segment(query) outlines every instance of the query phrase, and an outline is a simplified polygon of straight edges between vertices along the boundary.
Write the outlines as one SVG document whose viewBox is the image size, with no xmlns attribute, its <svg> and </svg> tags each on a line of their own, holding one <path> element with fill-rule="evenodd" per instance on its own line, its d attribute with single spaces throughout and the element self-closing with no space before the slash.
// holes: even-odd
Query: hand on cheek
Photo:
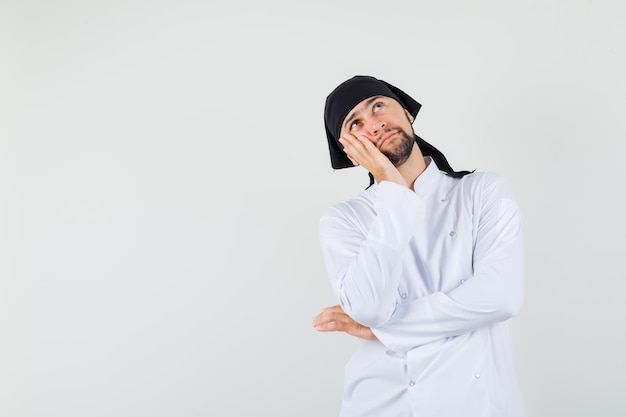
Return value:
<svg viewBox="0 0 626 417">
<path fill-rule="evenodd" d="M 350 160 L 356 165 L 361 165 L 370 172 L 374 173 L 383 170 L 387 170 L 393 166 L 386 156 L 382 154 L 378 148 L 367 138 L 363 136 L 359 136 L 348 133 L 345 133 L 339 140 L 343 147 L 344 151 Z"/>
<path fill-rule="evenodd" d="M 340 138 L 339 141 L 343 147 L 343 150 L 355 167 L 361 164 L 356 158 L 356 150 L 354 146 L 357 140 L 356 136 L 350 134 L 346 134 Z"/>
<path fill-rule="evenodd" d="M 385 155 L 367 138 L 363 136 L 357 136 L 346 132 L 339 140 L 345 153 L 354 165 L 360 165 L 373 175 L 377 182 L 386 180 L 395 182 L 406 186 L 406 182 L 397 169 Z"/>
</svg>

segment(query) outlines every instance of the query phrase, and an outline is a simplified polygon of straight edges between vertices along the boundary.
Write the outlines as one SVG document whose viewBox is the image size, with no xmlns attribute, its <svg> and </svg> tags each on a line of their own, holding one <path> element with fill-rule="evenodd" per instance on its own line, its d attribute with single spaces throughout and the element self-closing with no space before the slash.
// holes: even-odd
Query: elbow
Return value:
<svg viewBox="0 0 626 417">
<path fill-rule="evenodd" d="M 521 306 L 513 305 L 509 305 L 501 307 L 497 310 L 498 312 L 499 320 L 497 321 L 505 321 L 510 319 L 516 316 L 520 312 L 521 308 Z"/>
<path fill-rule="evenodd" d="M 377 283 L 372 280 L 361 282 L 344 277 L 337 289 L 337 293 L 340 305 L 346 314 L 358 323 L 371 328 L 378 327 L 387 322 L 395 310 L 395 306 L 397 291 L 397 286 L 391 286 L 384 283 Z"/>
<path fill-rule="evenodd" d="M 523 304 L 523 294 L 521 293 L 514 297 L 514 300 L 511 301 L 509 307 L 509 313 L 511 317 L 511 318 L 518 315 L 521 311 Z"/>
<path fill-rule="evenodd" d="M 520 274 L 514 285 L 509 288 L 508 306 L 507 307 L 508 312 L 511 318 L 518 315 L 521 312 L 524 300 L 524 278 L 523 274 Z"/>
<path fill-rule="evenodd" d="M 524 283 L 523 274 L 518 273 L 509 276 L 509 279 L 499 279 L 496 285 L 493 285 L 494 293 L 491 299 L 492 303 L 492 311 L 494 311 L 498 317 L 498 321 L 502 321 L 510 319 L 518 315 L 522 308 L 524 300 Z"/>
<path fill-rule="evenodd" d="M 376 311 L 369 311 L 361 310 L 363 311 L 354 312 L 351 314 L 349 314 L 355 321 L 367 327 L 374 328 L 381 326 L 389 320 L 391 314 L 386 312 Z"/>
<path fill-rule="evenodd" d="M 358 323 L 365 326 L 372 328 L 378 327 L 387 322 L 390 318 L 394 309 L 394 304 L 384 302 L 381 300 L 371 300 L 367 303 L 362 300 L 358 302 L 353 302 L 342 294 L 340 297 L 340 304 L 345 313 Z"/>
<path fill-rule="evenodd" d="M 502 321 L 510 319 L 518 315 L 521 311 L 523 303 L 523 294 L 520 292 L 511 294 L 507 297 L 502 297 L 503 301 L 497 308 Z"/>
</svg>

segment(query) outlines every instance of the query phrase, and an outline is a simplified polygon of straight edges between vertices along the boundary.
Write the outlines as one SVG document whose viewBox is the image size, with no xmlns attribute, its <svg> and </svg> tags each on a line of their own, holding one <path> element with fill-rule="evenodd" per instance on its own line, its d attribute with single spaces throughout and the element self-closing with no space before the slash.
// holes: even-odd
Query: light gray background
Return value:
<svg viewBox="0 0 626 417">
<path fill-rule="evenodd" d="M 344 364 L 355 345 L 347 335 L 316 333 L 309 324 L 319 308 L 335 303 L 321 258 L 317 234 L 319 216 L 327 206 L 363 190 L 368 181 L 361 169 L 331 171 L 322 122 L 324 98 L 339 82 L 356 74 L 372 74 L 400 87 L 423 103 L 415 131 L 444 151 L 455 168 L 497 171 L 509 180 L 523 209 L 527 247 L 527 290 L 524 310 L 515 321 L 515 345 L 519 377 L 529 416 L 624 416 L 625 331 L 624 198 L 626 116 L 626 13 L 622 1 L 292 1 L 53 1 L 1 0 L 0 19 L 0 415 L 10 417 L 189 416 L 338 416 Z"/>
</svg>

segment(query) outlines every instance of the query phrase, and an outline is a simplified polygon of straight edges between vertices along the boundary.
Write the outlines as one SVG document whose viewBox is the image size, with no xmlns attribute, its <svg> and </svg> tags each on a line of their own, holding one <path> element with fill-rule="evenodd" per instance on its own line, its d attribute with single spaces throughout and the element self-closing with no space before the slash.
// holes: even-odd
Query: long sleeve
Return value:
<svg viewBox="0 0 626 417">
<path fill-rule="evenodd" d="M 487 176 L 482 185 L 480 198 L 474 202 L 472 209 L 476 216 L 476 221 L 474 225 L 472 264 L 473 268 L 458 286 L 447 292 L 438 291 L 405 303 L 398 304 L 389 320 L 371 329 L 383 344 L 393 351 L 405 351 L 441 338 L 457 336 L 494 323 L 506 320 L 514 316 L 520 310 L 523 299 L 524 263 L 523 242 L 520 215 L 516 201 L 503 180 L 496 176 Z M 451 258 L 447 262 L 455 262 Z"/>
<path fill-rule="evenodd" d="M 504 179 L 493 173 L 475 173 L 459 178 L 450 177 L 441 172 L 433 161 L 426 156 L 427 168 L 417 178 L 410 189 L 386 182 L 375 185 L 352 199 L 335 205 L 323 214 L 320 225 L 322 252 L 334 293 L 344 311 L 356 321 L 371 328 L 378 341 L 361 340 L 345 369 L 342 416 L 411 414 L 441 416 L 491 415 L 506 417 L 524 417 L 524 407 L 515 374 L 510 318 L 520 310 L 523 299 L 524 264 L 522 229 L 518 206 Z"/>
<path fill-rule="evenodd" d="M 333 289 L 343 310 L 357 322 L 370 327 L 380 326 L 390 318 L 394 310 L 401 270 L 401 261 L 405 253 L 415 225 L 424 215 L 424 202 L 409 189 L 391 182 L 383 181 L 378 186 L 372 207 L 355 201 L 351 206 L 344 203 L 343 210 L 349 212 L 358 211 L 360 216 L 345 216 L 343 212 L 335 207 L 328 210 L 320 220 L 320 238 L 322 251 Z M 355 219 L 368 219 L 362 223 Z"/>
</svg>

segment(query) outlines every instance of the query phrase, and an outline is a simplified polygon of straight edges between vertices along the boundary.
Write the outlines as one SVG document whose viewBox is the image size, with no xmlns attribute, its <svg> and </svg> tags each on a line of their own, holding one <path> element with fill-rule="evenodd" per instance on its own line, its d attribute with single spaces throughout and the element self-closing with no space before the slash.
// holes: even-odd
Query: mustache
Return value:
<svg viewBox="0 0 626 417">
<path fill-rule="evenodd" d="M 387 128 L 377 137 L 376 142 L 376 146 L 379 146 L 384 137 L 388 135 L 389 133 L 394 132 L 399 133 L 403 133 L 403 131 L 399 128 Z"/>
</svg>

